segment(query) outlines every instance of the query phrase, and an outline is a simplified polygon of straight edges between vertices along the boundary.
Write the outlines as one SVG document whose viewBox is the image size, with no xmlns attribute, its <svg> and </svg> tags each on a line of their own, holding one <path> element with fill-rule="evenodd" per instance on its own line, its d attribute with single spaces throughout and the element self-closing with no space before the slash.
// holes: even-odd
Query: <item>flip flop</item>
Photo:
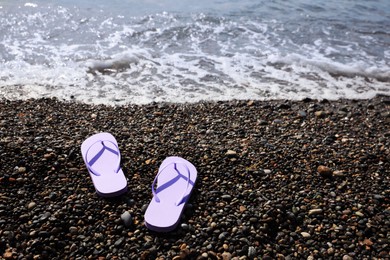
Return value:
<svg viewBox="0 0 390 260">
<path fill-rule="evenodd" d="M 189 198 L 197 178 L 197 171 L 194 165 L 182 158 L 178 157 L 167 157 L 162 163 L 152 185 L 153 198 L 145 212 L 145 224 L 148 229 L 159 232 L 166 232 L 174 230 L 179 222 L 184 207 Z M 157 182 L 158 184 L 158 189 L 154 189 Z"/>
<path fill-rule="evenodd" d="M 88 138 L 82 143 L 81 148 L 82 156 L 90 175 L 97 193 L 99 195 L 103 197 L 112 197 L 121 195 L 127 191 L 127 181 L 123 172 L 120 166 L 120 162 L 121 158 L 120 153 L 116 139 L 109 133 L 98 133 Z"/>
</svg>

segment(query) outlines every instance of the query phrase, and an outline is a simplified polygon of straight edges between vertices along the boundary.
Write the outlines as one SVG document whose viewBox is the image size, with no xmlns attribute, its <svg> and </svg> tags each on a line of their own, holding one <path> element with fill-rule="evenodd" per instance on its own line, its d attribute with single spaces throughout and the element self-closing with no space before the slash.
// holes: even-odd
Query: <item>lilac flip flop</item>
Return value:
<svg viewBox="0 0 390 260">
<path fill-rule="evenodd" d="M 182 158 L 178 157 L 167 157 L 162 163 L 152 185 L 153 198 L 150 203 L 145 213 L 145 224 L 148 229 L 159 232 L 166 232 L 174 230 L 179 222 L 179 221 L 185 205 L 189 198 L 197 178 L 197 171 L 194 165 Z M 155 189 L 156 182 L 158 185 L 157 189 Z"/>
<path fill-rule="evenodd" d="M 116 139 L 109 133 L 98 133 L 88 138 L 82 143 L 81 148 L 82 156 L 90 175 L 96 190 L 97 194 L 103 197 L 112 197 L 120 195 L 127 191 L 127 181 L 123 172 L 120 166 L 120 162 L 121 158 L 120 153 Z"/>
</svg>

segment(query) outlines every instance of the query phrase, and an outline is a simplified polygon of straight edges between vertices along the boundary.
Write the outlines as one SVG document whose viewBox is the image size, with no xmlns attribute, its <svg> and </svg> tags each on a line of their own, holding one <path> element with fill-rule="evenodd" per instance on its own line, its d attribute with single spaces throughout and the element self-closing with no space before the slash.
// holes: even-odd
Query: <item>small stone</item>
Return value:
<svg viewBox="0 0 390 260">
<path fill-rule="evenodd" d="M 123 237 L 119 238 L 114 244 L 115 247 L 117 247 L 121 245 L 123 243 L 124 239 Z"/>
<path fill-rule="evenodd" d="M 222 259 L 225 260 L 231 260 L 232 258 L 232 257 L 231 253 L 227 252 L 223 252 L 225 253 L 222 253 Z"/>
<path fill-rule="evenodd" d="M 228 232 L 222 232 L 218 237 L 219 240 L 222 240 L 226 238 L 228 234 Z"/>
<path fill-rule="evenodd" d="M 126 210 L 123 214 L 122 212 L 121 219 L 126 227 L 130 227 L 132 223 L 132 218 L 131 214 L 127 211 Z"/>
<path fill-rule="evenodd" d="M 385 199 L 385 196 L 379 194 L 375 194 L 374 193 L 373 198 L 377 200 L 381 200 Z"/>
<path fill-rule="evenodd" d="M 223 195 L 220 197 L 225 200 L 231 200 L 231 196 L 227 194 Z"/>
<path fill-rule="evenodd" d="M 183 223 L 182 222 L 181 227 L 183 230 L 188 230 L 189 229 L 189 225 L 185 223 Z"/>
<path fill-rule="evenodd" d="M 179 248 L 181 249 L 179 250 L 183 250 L 187 249 L 187 245 L 188 244 L 184 243 L 182 244 L 181 244 Z"/>
<path fill-rule="evenodd" d="M 49 159 L 54 156 L 53 155 L 52 153 L 47 153 L 49 154 L 44 154 L 44 158 L 47 159 Z"/>
<path fill-rule="evenodd" d="M 326 112 L 324 111 L 316 111 L 315 114 L 316 117 L 322 118 L 326 116 Z"/>
<path fill-rule="evenodd" d="M 233 150 L 228 150 L 225 154 L 226 156 L 230 158 L 237 157 L 237 152 L 236 152 Z"/>
<path fill-rule="evenodd" d="M 18 167 L 18 173 L 25 173 L 26 171 L 26 167 Z"/>
<path fill-rule="evenodd" d="M 240 204 L 239 211 L 241 212 L 245 212 L 246 211 L 246 207 L 241 205 Z"/>
<path fill-rule="evenodd" d="M 78 232 L 78 228 L 73 226 L 72 226 L 69 228 L 69 232 L 73 235 L 77 234 Z"/>
<path fill-rule="evenodd" d="M 333 172 L 332 175 L 336 177 L 344 177 L 345 176 L 344 171 L 341 171 L 337 170 Z"/>
<path fill-rule="evenodd" d="M 49 212 L 44 212 L 46 213 L 42 214 L 40 220 L 45 220 L 51 216 L 51 213 Z"/>
<path fill-rule="evenodd" d="M 264 120 L 260 120 L 258 121 L 259 125 L 263 126 L 268 125 L 268 122 Z"/>
<path fill-rule="evenodd" d="M 300 110 L 299 112 L 298 110 L 298 116 L 303 118 L 307 116 L 307 113 L 304 111 Z"/>
<path fill-rule="evenodd" d="M 8 260 L 9 259 L 13 259 L 13 253 L 9 251 L 5 252 L 3 255 L 4 259 Z"/>
<path fill-rule="evenodd" d="M 70 251 L 73 252 L 77 250 L 77 245 L 74 243 L 73 243 L 70 248 Z"/>
<path fill-rule="evenodd" d="M 353 260 L 353 258 L 352 257 L 348 255 L 344 255 L 342 259 L 343 260 Z"/>
<path fill-rule="evenodd" d="M 27 207 L 27 208 L 31 210 L 31 209 L 35 208 L 36 204 L 35 202 L 30 202 Z"/>
<path fill-rule="evenodd" d="M 248 249 L 248 256 L 250 259 L 255 257 L 256 255 L 256 249 L 252 246 L 251 245 Z"/>
<path fill-rule="evenodd" d="M 97 115 L 93 113 L 91 115 L 92 120 L 93 119 L 97 118 Z"/>
<path fill-rule="evenodd" d="M 364 217 L 364 214 L 362 212 L 358 211 L 356 211 L 355 214 L 356 215 L 360 217 Z"/>
<path fill-rule="evenodd" d="M 330 255 L 333 255 L 335 251 L 333 247 L 331 247 L 327 249 L 327 253 Z"/>
<path fill-rule="evenodd" d="M 332 177 L 333 172 L 332 171 L 329 167 L 321 165 L 319 167 L 318 165 L 317 172 L 323 177 Z"/>
<path fill-rule="evenodd" d="M 225 251 L 229 249 L 229 246 L 225 243 L 224 245 L 223 243 L 223 248 Z"/>
<path fill-rule="evenodd" d="M 269 175 L 267 174 L 271 174 L 271 170 L 269 169 L 265 169 L 263 170 L 264 174 Z"/>
<path fill-rule="evenodd" d="M 304 238 L 308 238 L 312 236 L 308 233 L 306 232 L 301 232 L 301 234 Z"/>
<path fill-rule="evenodd" d="M 309 215 L 313 215 L 322 213 L 324 211 L 321 209 L 312 209 L 310 210 L 309 211 Z"/>
</svg>

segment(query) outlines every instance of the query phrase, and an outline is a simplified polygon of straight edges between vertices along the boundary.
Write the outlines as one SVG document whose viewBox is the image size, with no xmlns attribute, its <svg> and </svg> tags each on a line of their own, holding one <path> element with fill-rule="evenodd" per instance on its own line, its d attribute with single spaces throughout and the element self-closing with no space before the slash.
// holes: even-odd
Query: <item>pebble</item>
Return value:
<svg viewBox="0 0 390 260">
<path fill-rule="evenodd" d="M 221 198 L 224 200 L 231 200 L 232 196 L 231 198 L 231 195 L 225 194 L 226 195 L 222 195 Z"/>
<path fill-rule="evenodd" d="M 125 211 L 125 212 L 121 214 L 121 219 L 126 227 L 130 227 L 132 224 L 132 218 L 131 214 L 127 211 Z"/>
<path fill-rule="evenodd" d="M 355 214 L 356 215 L 360 217 L 364 217 L 364 214 L 362 212 L 358 211 L 356 211 Z"/>
<path fill-rule="evenodd" d="M 320 214 L 324 211 L 321 209 L 313 209 L 309 210 L 309 214 L 308 212 L 309 216 L 311 215 Z"/>
<path fill-rule="evenodd" d="M 78 228 L 74 226 L 72 226 L 69 228 L 69 232 L 73 235 L 79 234 L 78 233 Z"/>
<path fill-rule="evenodd" d="M 337 177 L 344 177 L 345 175 L 344 171 L 336 170 L 337 171 L 333 171 L 332 176 Z"/>
<path fill-rule="evenodd" d="M 256 255 L 256 251 L 255 247 L 251 246 L 249 247 L 248 248 L 248 257 L 250 258 L 254 258 Z"/>
<path fill-rule="evenodd" d="M 218 237 L 219 240 L 223 240 L 227 237 L 229 233 L 227 232 L 222 232 Z"/>
<path fill-rule="evenodd" d="M 319 165 L 321 166 L 318 166 L 317 171 L 322 177 L 332 177 L 333 172 L 332 171 L 329 167 L 323 165 Z"/>
<path fill-rule="evenodd" d="M 316 111 L 315 114 L 315 116 L 321 118 L 323 118 L 328 114 L 324 111 Z"/>
<path fill-rule="evenodd" d="M 246 101 L 208 102 L 175 104 L 157 103 L 121 106 L 87 105 L 75 102 L 62 102 L 49 98 L 21 101 L 0 100 L 0 153 L 8 155 L 0 157 L 1 171 L 7 173 L 0 176 L 0 237 L 3 241 L 0 258 L 12 251 L 12 259 L 140 259 L 282 259 L 322 259 L 350 257 L 354 259 L 386 259 L 388 252 L 387 226 L 389 212 L 387 198 L 386 173 L 390 166 L 387 158 L 390 151 L 388 120 L 380 115 L 389 109 L 382 96 L 367 100 L 341 100 L 324 102 L 308 99 L 301 101 L 254 101 L 250 107 Z M 189 201 L 192 207 L 185 207 L 177 228 L 170 232 L 161 234 L 148 230 L 144 223 L 144 213 L 152 198 L 150 187 L 162 161 L 169 155 L 181 156 L 192 162 L 198 170 L 198 179 Z M 121 166 L 128 180 L 129 192 L 119 197 L 107 199 L 97 195 L 79 151 L 81 143 L 89 136 L 99 131 L 111 132 L 116 138 L 122 155 Z M 324 166 L 335 171 L 324 178 L 317 172 L 318 166 Z M 21 121 L 17 113 L 26 113 L 28 121 Z M 326 111 L 323 116 L 314 116 L 315 111 Z M 275 118 L 281 120 L 283 124 L 273 124 Z M 349 111 L 344 115 L 338 114 L 342 110 Z M 91 118 L 91 114 L 97 114 L 96 120 Z M 234 151 L 231 155 L 224 154 L 229 150 Z M 279 104 L 286 104 L 285 110 Z"/>
<path fill-rule="evenodd" d="M 31 209 L 35 208 L 36 204 L 35 202 L 30 202 L 27 207 L 27 208 L 31 210 Z"/>
<path fill-rule="evenodd" d="M 269 169 L 265 169 L 263 170 L 264 174 L 269 175 L 267 174 L 271 174 L 272 171 Z"/>
<path fill-rule="evenodd" d="M 189 225 L 185 223 L 182 223 L 181 226 L 182 229 L 185 230 L 189 230 Z"/>
<path fill-rule="evenodd" d="M 228 150 L 225 154 L 227 157 L 232 158 L 237 157 L 237 155 L 238 155 L 236 151 L 232 150 Z"/>
<path fill-rule="evenodd" d="M 124 238 L 122 237 L 117 240 L 116 241 L 114 244 L 115 247 L 119 247 L 124 241 Z"/>
<path fill-rule="evenodd" d="M 3 255 L 4 259 L 8 260 L 9 259 L 13 259 L 13 253 L 11 252 L 5 252 Z"/>
<path fill-rule="evenodd" d="M 231 260 L 232 258 L 232 257 L 231 253 L 227 252 L 223 252 L 222 255 L 222 259 L 225 260 Z"/>
<path fill-rule="evenodd" d="M 26 172 L 27 171 L 26 167 L 18 167 L 18 173 L 20 173 L 21 174 Z"/>
<path fill-rule="evenodd" d="M 307 117 L 307 113 L 304 111 L 300 110 L 299 112 L 298 110 L 298 116 L 303 118 L 306 117 Z"/>
</svg>

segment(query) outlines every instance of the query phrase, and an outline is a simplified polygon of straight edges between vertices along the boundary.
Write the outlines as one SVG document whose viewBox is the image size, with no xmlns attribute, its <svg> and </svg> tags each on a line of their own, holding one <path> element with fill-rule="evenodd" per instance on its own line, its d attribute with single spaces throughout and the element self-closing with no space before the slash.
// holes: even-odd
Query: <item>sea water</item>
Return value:
<svg viewBox="0 0 390 260">
<path fill-rule="evenodd" d="M 62 100 L 74 100 L 87 103 L 117 105 L 129 103 L 142 104 L 153 102 L 190 102 L 241 99 L 287 99 L 298 100 L 306 97 L 318 99 L 365 99 L 380 94 L 390 95 L 390 0 L 294 0 L 290 1 L 274 0 L 140 0 L 37 0 L 33 1 L 9 0 L 0 0 L 0 98 L 17 99 L 56 97 Z"/>
</svg>

